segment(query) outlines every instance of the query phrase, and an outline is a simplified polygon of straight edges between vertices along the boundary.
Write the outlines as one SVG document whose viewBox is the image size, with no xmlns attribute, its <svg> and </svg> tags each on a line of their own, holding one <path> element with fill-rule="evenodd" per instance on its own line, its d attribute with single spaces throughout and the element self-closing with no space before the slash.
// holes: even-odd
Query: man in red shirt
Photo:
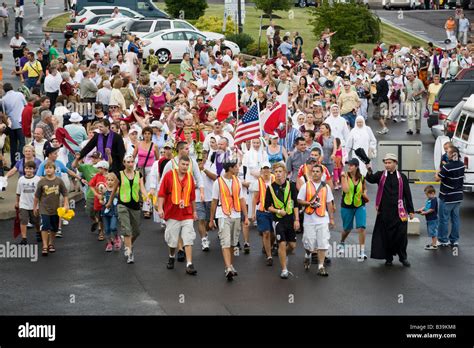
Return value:
<svg viewBox="0 0 474 348">
<path fill-rule="evenodd" d="M 34 101 L 36 100 L 36 96 L 33 95 L 28 98 L 28 102 L 25 106 L 22 112 L 21 121 L 22 119 L 22 130 L 25 137 L 25 143 L 29 143 L 31 142 L 32 134 L 31 129 Z"/>
<path fill-rule="evenodd" d="M 187 264 L 186 265 L 186 273 L 192 275 L 197 273 L 192 263 L 192 248 L 196 235 L 192 221 L 197 220 L 197 215 L 195 199 L 195 185 L 193 177 L 189 170 L 190 158 L 186 155 L 180 157 L 178 164 L 178 168 L 170 170 L 163 176 L 157 199 L 156 209 L 161 219 L 166 220 L 165 240 L 169 248 L 169 258 L 167 268 L 174 269 L 176 248 L 178 247 L 178 241 L 181 237 L 184 246 Z"/>
</svg>

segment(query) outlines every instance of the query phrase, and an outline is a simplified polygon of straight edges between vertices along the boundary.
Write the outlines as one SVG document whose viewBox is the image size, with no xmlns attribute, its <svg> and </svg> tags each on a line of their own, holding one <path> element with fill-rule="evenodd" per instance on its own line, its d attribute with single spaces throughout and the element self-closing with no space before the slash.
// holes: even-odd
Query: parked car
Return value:
<svg viewBox="0 0 474 348">
<path fill-rule="evenodd" d="M 85 7 L 75 15 L 73 22 L 76 23 L 82 23 L 88 20 L 93 17 L 102 15 L 110 17 L 114 10 L 115 6 L 88 6 Z M 142 18 L 145 16 L 137 12 L 126 7 L 118 7 L 120 12 L 124 17 L 133 18 Z"/>
<path fill-rule="evenodd" d="M 107 8 L 111 8 L 113 10 L 109 13 L 110 15 L 115 7 L 118 7 L 122 13 L 122 9 L 129 10 L 140 13 L 142 15 L 148 18 L 171 18 L 168 14 L 155 6 L 152 0 L 136 0 L 138 1 L 122 0 L 77 0 L 75 12 L 76 16 L 80 16 L 84 8 L 89 8 L 91 7 L 104 9 Z"/>
<path fill-rule="evenodd" d="M 432 127 L 446 120 L 452 108 L 453 108 L 465 97 L 471 96 L 474 92 L 474 80 L 453 80 L 444 83 L 437 96 L 433 105 L 433 110 L 427 121 L 428 127 Z"/>
<path fill-rule="evenodd" d="M 443 114 L 448 113 L 448 115 L 445 120 L 440 121 L 440 123 L 436 125 L 433 125 L 431 129 L 432 135 L 436 138 L 443 135 L 447 136 L 450 138 L 452 137 L 456 128 L 459 117 L 461 113 L 462 108 L 468 98 L 464 97 L 454 108 L 453 107 L 449 113 L 445 109 L 440 110 L 440 113 Z"/>
<path fill-rule="evenodd" d="M 388 0 L 384 1 L 383 6 L 386 10 L 397 9 L 404 9 L 413 10 L 419 8 L 424 8 L 424 1 L 422 0 Z"/>
<path fill-rule="evenodd" d="M 294 0 L 294 5 L 298 7 L 304 8 L 308 6 L 315 6 L 315 8 L 318 4 L 319 3 L 315 0 Z"/>
<path fill-rule="evenodd" d="M 151 33 L 163 30 L 172 29 L 184 29 L 199 32 L 205 36 L 209 39 L 214 40 L 219 40 L 225 36 L 219 33 L 207 32 L 202 32 L 198 29 L 189 23 L 183 20 L 173 19 L 172 20 L 166 19 L 142 19 L 140 20 L 133 20 L 128 23 L 125 27 L 122 32 L 122 40 L 125 41 L 127 35 L 132 34 L 142 38 L 142 37 Z"/>
<path fill-rule="evenodd" d="M 455 80 L 474 80 L 474 68 L 465 68 L 461 70 L 460 70 L 456 76 L 455 75 Z"/>
<path fill-rule="evenodd" d="M 181 61 L 183 54 L 184 54 L 190 38 L 199 39 L 197 38 L 202 38 L 205 43 L 212 40 L 199 31 L 171 29 L 151 33 L 142 37 L 143 47 L 143 58 L 146 59 L 149 55 L 149 50 L 153 49 L 161 65 L 169 61 Z M 238 45 L 233 42 L 225 40 L 223 43 L 223 47 L 231 49 L 233 55 L 239 54 L 240 52 Z"/>
<path fill-rule="evenodd" d="M 112 19 L 103 22 L 99 24 L 91 25 L 87 25 L 85 29 L 87 30 L 89 35 L 89 39 L 100 37 L 104 44 L 110 43 L 109 42 L 112 37 L 120 39 L 121 35 L 122 29 L 131 19 L 126 17 L 121 18 Z"/>
<path fill-rule="evenodd" d="M 81 29 L 85 29 L 86 25 L 100 24 L 111 19 L 110 15 L 96 15 L 98 16 L 91 17 L 81 23 L 73 22 L 68 23 L 65 27 L 66 29 L 64 32 L 64 36 L 67 40 L 73 36 L 74 31 L 77 31 Z"/>
<path fill-rule="evenodd" d="M 474 182 L 474 129 L 473 125 L 474 121 L 474 94 L 468 98 L 463 107 L 453 136 L 451 140 L 454 145 L 459 148 L 460 154 L 460 160 L 464 162 L 466 170 L 464 185 L 464 191 L 469 192 L 473 192 Z"/>
</svg>

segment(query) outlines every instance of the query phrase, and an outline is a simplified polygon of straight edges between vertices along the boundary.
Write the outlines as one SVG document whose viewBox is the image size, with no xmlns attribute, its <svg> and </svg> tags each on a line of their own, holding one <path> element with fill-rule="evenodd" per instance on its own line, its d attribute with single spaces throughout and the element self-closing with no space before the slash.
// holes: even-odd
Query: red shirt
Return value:
<svg viewBox="0 0 474 348">
<path fill-rule="evenodd" d="M 98 173 L 90 180 L 89 185 L 90 187 L 94 187 L 96 190 L 100 183 L 106 185 L 106 177 L 103 175 L 99 173 Z M 95 195 L 94 200 L 94 211 L 100 211 L 102 207 L 98 198 Z"/>
<path fill-rule="evenodd" d="M 32 118 L 33 108 L 33 104 L 31 103 L 27 103 L 22 112 L 22 118 L 21 116 L 22 124 L 22 130 L 25 137 L 30 138 L 32 137 L 31 128 Z"/>
<path fill-rule="evenodd" d="M 173 183 L 173 171 L 169 171 L 163 176 L 158 196 L 164 198 L 164 219 L 166 220 L 171 219 L 180 221 L 184 220 L 193 219 L 193 215 L 192 202 L 195 201 L 195 184 L 193 179 L 191 185 L 190 205 L 187 207 L 181 208 L 177 205 L 173 204 L 171 196 Z M 185 187 L 187 179 L 187 174 L 181 181 L 181 187 Z"/>
</svg>

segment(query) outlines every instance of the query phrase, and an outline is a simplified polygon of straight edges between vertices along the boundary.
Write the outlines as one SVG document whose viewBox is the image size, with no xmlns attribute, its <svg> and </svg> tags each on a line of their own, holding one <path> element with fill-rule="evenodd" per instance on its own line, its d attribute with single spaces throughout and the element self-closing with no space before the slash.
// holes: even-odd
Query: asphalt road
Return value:
<svg viewBox="0 0 474 348">
<path fill-rule="evenodd" d="M 453 315 L 474 313 L 472 298 L 474 286 L 474 237 L 472 232 L 474 195 L 466 195 L 461 210 L 461 242 L 458 256 L 454 256 L 449 248 L 436 251 L 426 251 L 422 249 L 428 240 L 424 223 L 421 228 L 422 236 L 409 236 L 408 255 L 413 267 L 405 268 L 395 261 L 393 268 L 385 268 L 383 261 L 371 260 L 359 264 L 355 258 L 334 258 L 328 270 L 329 278 L 317 277 L 315 265 L 307 273 L 303 268 L 303 248 L 299 234 L 296 255 L 290 256 L 289 270 L 295 275 L 288 280 L 279 279 L 280 269 L 276 261 L 273 267 L 265 266 L 258 234 L 255 229 L 251 230 L 251 254 L 238 256 L 234 264 L 240 275 L 230 284 L 224 279 L 223 264 L 216 233 L 211 233 L 211 252 L 201 252 L 199 242 L 194 246 L 194 264 L 198 271 L 197 276 L 185 275 L 184 264 L 177 263 L 174 270 L 166 270 L 167 250 L 164 240 L 164 231 L 150 220 L 142 221 L 142 233 L 135 246 L 135 264 L 127 265 L 122 252 L 105 253 L 105 243 L 96 241 L 96 235 L 91 233 L 82 208 L 77 206 L 77 215 L 69 226 L 64 227 L 65 238 L 57 241 L 57 252 L 36 262 L 23 259 L 0 259 L 0 306 L 2 314 L 36 315 L 47 314 L 106 314 L 147 314 L 161 315 L 198 314 L 238 315 L 249 314 L 394 315 L 398 314 L 421 315 Z M 423 135 L 423 168 L 432 169 L 433 139 L 424 124 Z M 369 251 L 375 213 L 374 204 L 376 187 L 369 185 L 368 232 L 367 247 Z M 0 222 L 0 245 L 12 240 L 11 230 L 12 220 Z M 396 124 L 384 139 L 406 140 L 405 124 Z M 415 207 L 421 207 L 424 202 L 423 185 L 411 185 Z M 331 232 L 331 243 L 339 240 L 342 223 L 337 213 L 336 230 Z M 357 234 L 349 236 L 350 243 L 357 242 Z M 336 193 L 336 201 L 339 207 L 341 193 Z"/>
</svg>

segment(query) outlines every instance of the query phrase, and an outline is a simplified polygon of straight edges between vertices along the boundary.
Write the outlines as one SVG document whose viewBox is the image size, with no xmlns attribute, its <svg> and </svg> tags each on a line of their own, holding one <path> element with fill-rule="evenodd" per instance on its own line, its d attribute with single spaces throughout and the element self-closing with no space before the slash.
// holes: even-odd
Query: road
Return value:
<svg viewBox="0 0 474 348">
<path fill-rule="evenodd" d="M 57 253 L 33 263 L 25 259 L 0 259 L 0 305 L 3 314 L 56 314 L 155 315 L 206 314 L 233 315 L 253 314 L 388 315 L 445 315 L 474 314 L 474 304 L 472 300 L 474 272 L 474 237 L 472 232 L 474 199 L 472 194 L 466 196 L 461 209 L 461 243 L 458 256 L 454 256 L 450 248 L 427 252 L 423 248 L 428 241 L 424 224 L 421 228 L 422 236 L 409 236 L 408 255 L 413 267 L 405 268 L 397 262 L 388 270 L 381 261 L 371 260 L 361 263 L 352 258 L 335 258 L 328 270 L 329 278 L 317 277 L 315 265 L 307 273 L 303 268 L 303 250 L 299 234 L 296 255 L 290 256 L 289 270 L 295 275 L 288 280 L 279 279 L 280 269 L 276 261 L 273 267 L 265 266 L 258 234 L 255 229 L 251 230 L 251 254 L 238 256 L 234 264 L 240 275 L 232 282 L 227 282 L 224 277 L 222 258 L 215 232 L 211 233 L 211 252 L 203 253 L 198 243 L 194 248 L 194 262 L 199 274 L 193 277 L 185 274 L 184 264 L 178 263 L 173 271 L 166 270 L 167 254 L 163 230 L 148 219 L 142 223 L 142 233 L 135 246 L 135 264 L 127 265 L 121 252 L 106 253 L 104 243 L 96 241 L 96 235 L 90 232 L 82 207 L 77 207 L 77 216 L 64 230 L 65 239 L 57 240 Z M 423 168 L 432 168 L 433 139 L 425 126 L 421 136 L 423 143 Z M 375 213 L 374 204 L 376 187 L 369 185 L 368 234 L 367 246 L 369 251 Z M 12 220 L 0 222 L 0 245 L 12 240 L 11 233 Z M 405 124 L 392 125 L 390 134 L 382 139 L 406 140 Z M 424 206 L 423 185 L 411 185 L 415 207 Z M 340 217 L 337 213 L 336 230 L 331 232 L 331 243 L 339 240 L 341 225 Z M 357 235 L 349 236 L 350 243 L 356 243 Z M 340 193 L 336 193 L 336 203 L 340 204 Z"/>
</svg>

